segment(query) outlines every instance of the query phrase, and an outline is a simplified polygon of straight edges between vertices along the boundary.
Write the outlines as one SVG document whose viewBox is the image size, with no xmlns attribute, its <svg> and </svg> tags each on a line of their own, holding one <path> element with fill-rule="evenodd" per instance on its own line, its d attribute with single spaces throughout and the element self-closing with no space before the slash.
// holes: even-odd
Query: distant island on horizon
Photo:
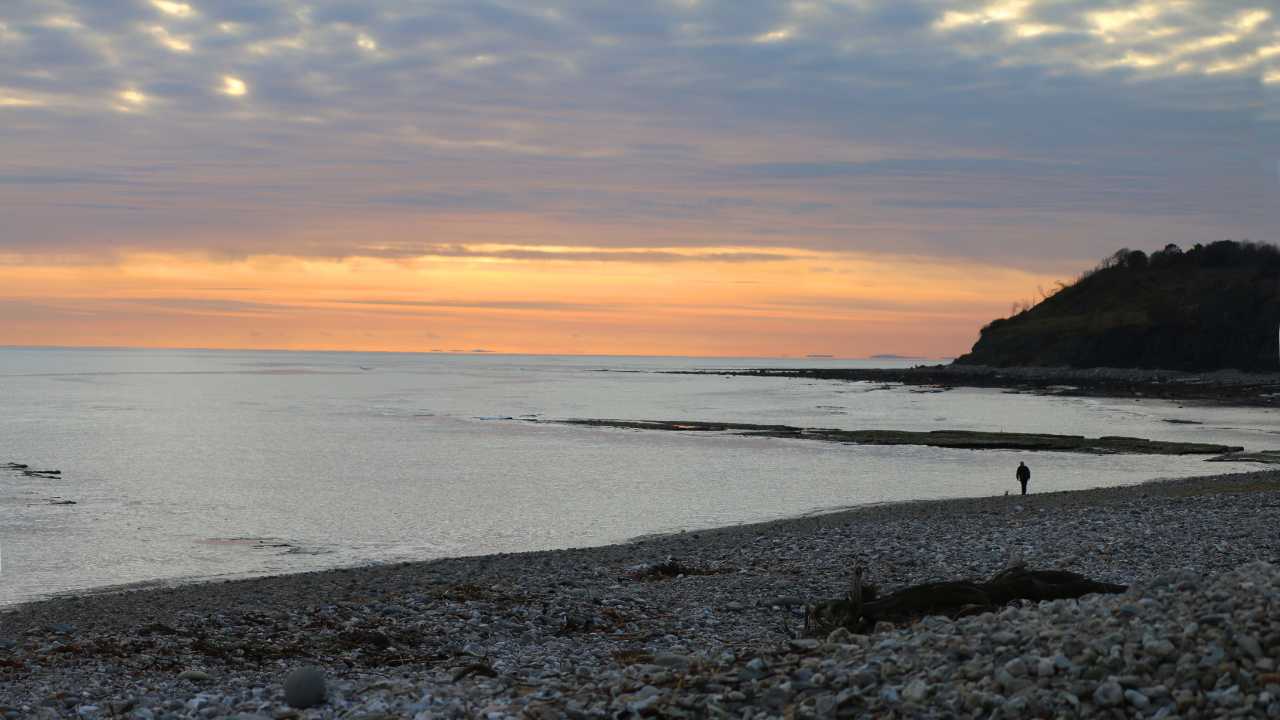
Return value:
<svg viewBox="0 0 1280 720">
<path fill-rule="evenodd" d="M 942 360 L 946 358 L 931 358 L 926 356 L 897 354 L 893 353 L 882 353 L 870 355 L 856 359 L 875 360 Z M 834 354 L 816 353 L 813 353 L 802 356 L 807 359 L 842 359 L 841 356 Z M 853 358 L 842 358 L 845 359 L 855 359 Z"/>
</svg>

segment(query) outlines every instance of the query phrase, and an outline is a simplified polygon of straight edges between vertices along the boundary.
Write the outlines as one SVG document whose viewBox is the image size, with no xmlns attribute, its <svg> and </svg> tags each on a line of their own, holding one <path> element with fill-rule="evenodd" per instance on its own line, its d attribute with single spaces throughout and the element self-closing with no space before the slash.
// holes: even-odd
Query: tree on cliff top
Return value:
<svg viewBox="0 0 1280 720">
<path fill-rule="evenodd" d="M 1140 250 L 1120 249 L 1070 285 L 1065 285 L 1038 304 L 986 326 L 972 351 L 956 360 L 962 364 L 1164 368 L 1190 370 L 1229 368 L 1273 371 L 1279 369 L 1276 327 L 1280 326 L 1280 248 L 1268 244 L 1224 240 L 1183 250 L 1174 244 L 1149 254 Z"/>
</svg>

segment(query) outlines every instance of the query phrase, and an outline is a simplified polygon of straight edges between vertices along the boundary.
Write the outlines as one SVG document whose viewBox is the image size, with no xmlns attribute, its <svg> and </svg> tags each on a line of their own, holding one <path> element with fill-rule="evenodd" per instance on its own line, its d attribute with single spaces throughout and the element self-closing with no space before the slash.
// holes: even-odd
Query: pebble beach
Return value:
<svg viewBox="0 0 1280 720">
<path fill-rule="evenodd" d="M 871 506 L 810 517 L 655 537 L 607 547 L 454 559 L 58 598 L 0 610 L 0 718 L 465 718 L 1130 717 L 1280 717 L 1280 472 L 1256 472 L 1165 481 L 1095 490 Z M 1012 563 L 1078 572 L 1097 580 L 1131 586 L 1126 593 L 1018 605 L 953 621 L 939 616 L 858 636 L 841 628 L 820 638 L 805 636 L 804 605 L 844 594 L 854 566 L 864 567 L 866 581 L 888 591 L 920 582 L 989 576 Z"/>
</svg>

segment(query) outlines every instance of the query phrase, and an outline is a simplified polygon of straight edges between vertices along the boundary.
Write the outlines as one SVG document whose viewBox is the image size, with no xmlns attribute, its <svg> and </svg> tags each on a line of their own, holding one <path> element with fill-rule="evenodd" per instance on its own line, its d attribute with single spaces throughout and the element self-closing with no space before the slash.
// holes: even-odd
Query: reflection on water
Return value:
<svg viewBox="0 0 1280 720">
<path fill-rule="evenodd" d="M 533 424 L 527 418 L 677 419 L 904 430 L 960 429 L 1121 435 L 1275 448 L 1280 422 L 1269 410 L 1187 407 L 1166 403 L 1042 397 L 977 389 L 925 394 L 901 387 L 794 379 L 659 374 L 655 370 L 763 366 L 850 366 L 850 360 L 787 361 L 332 353 L 2 349 L 0 353 L 0 460 L 63 471 L 60 476 L 30 477 L 0 470 L 0 538 L 4 552 L 0 604 L 58 591 L 168 578 L 287 572 L 368 562 L 602 544 L 656 532 L 747 522 L 863 503 L 1003 493 L 1017 488 L 1012 469 L 1023 459 L 1033 468 L 1032 492 L 1137 482 L 1152 478 L 1231 470 L 1193 458 L 980 452 L 916 447 L 845 446 L 819 442 Z"/>
</svg>

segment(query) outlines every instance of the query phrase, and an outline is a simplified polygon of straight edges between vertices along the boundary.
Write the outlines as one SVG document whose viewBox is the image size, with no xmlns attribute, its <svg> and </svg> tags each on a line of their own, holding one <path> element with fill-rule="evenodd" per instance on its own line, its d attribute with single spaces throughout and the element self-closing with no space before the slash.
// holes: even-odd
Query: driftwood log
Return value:
<svg viewBox="0 0 1280 720">
<path fill-rule="evenodd" d="M 824 635 L 840 627 L 859 634 L 870 632 L 878 622 L 900 623 L 913 621 L 931 615 L 940 615 L 954 618 L 996 610 L 1016 600 L 1036 601 L 1077 598 L 1094 593 L 1123 593 L 1127 586 L 1095 581 L 1077 573 L 1060 570 L 1030 570 L 1021 565 L 1015 565 L 996 574 L 986 581 L 966 580 L 925 583 L 908 587 L 881 598 L 874 587 L 863 583 L 863 568 L 855 567 L 851 590 L 843 597 L 817 603 L 806 608 L 805 633 L 812 636 Z"/>
</svg>

